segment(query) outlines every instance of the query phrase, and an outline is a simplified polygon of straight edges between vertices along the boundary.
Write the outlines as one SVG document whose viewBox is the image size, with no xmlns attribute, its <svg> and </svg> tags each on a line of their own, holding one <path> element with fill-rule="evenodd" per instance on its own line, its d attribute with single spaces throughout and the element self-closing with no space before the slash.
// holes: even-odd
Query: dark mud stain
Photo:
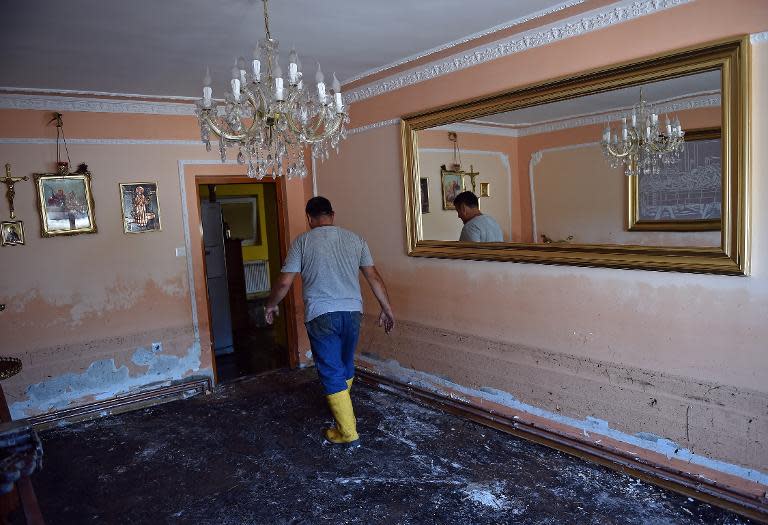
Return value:
<svg viewBox="0 0 768 525">
<path fill-rule="evenodd" d="M 321 445 L 320 429 L 331 420 L 313 370 L 268 373 L 222 386 L 213 394 L 42 433 L 46 466 L 33 480 L 47 523 L 172 524 L 349 524 L 496 523 L 521 524 L 748 524 L 746 519 L 627 476 L 355 383 L 353 394 L 363 446 L 350 452 Z"/>
</svg>

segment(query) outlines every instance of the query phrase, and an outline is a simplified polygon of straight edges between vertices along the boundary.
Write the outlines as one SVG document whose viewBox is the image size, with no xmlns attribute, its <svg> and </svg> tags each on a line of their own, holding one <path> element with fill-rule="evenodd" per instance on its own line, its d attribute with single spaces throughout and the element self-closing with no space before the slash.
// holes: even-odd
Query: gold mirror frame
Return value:
<svg viewBox="0 0 768 525">
<path fill-rule="evenodd" d="M 521 262 L 737 275 L 749 275 L 750 226 L 749 195 L 749 36 L 680 50 L 571 77 L 559 79 L 491 96 L 406 116 L 401 124 L 405 187 L 407 248 L 409 256 L 453 259 Z M 467 242 L 424 240 L 420 219 L 418 148 L 417 131 L 469 119 L 512 110 L 713 70 L 720 70 L 722 75 L 721 109 L 723 175 L 722 196 L 721 247 L 672 247 L 621 245 L 503 243 L 484 244 Z"/>
</svg>

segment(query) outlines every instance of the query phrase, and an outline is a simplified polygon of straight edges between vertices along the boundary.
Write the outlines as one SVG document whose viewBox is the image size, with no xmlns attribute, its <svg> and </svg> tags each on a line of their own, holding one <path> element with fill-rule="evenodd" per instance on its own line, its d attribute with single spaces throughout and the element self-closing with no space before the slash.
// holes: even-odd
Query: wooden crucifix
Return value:
<svg viewBox="0 0 768 525">
<path fill-rule="evenodd" d="M 15 219 L 14 199 L 15 195 L 15 183 L 21 181 L 28 181 L 28 176 L 18 177 L 11 177 L 11 164 L 5 164 L 5 178 L 0 180 L 0 182 L 6 184 L 7 188 L 6 196 L 9 202 L 10 216 L 11 219 Z"/>
</svg>

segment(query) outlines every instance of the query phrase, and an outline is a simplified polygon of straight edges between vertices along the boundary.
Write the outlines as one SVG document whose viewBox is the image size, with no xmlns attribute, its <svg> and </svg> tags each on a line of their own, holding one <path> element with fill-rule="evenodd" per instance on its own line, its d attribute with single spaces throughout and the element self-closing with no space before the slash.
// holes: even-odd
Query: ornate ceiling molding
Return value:
<svg viewBox="0 0 768 525">
<path fill-rule="evenodd" d="M 377 68 L 371 69 L 344 80 L 343 84 L 348 84 L 369 76 L 424 58 L 436 53 L 459 46 L 483 37 L 551 14 L 584 3 L 585 0 L 572 0 L 561 3 L 550 8 L 539 11 L 526 16 L 503 23 L 487 29 L 424 51 L 416 54 L 405 57 L 396 61 Z"/>
<path fill-rule="evenodd" d="M 114 100 L 99 98 L 84 98 L 64 96 L 27 95 L 25 94 L 0 94 L 0 109 L 39 110 L 52 111 L 122 113 L 165 115 L 177 115 L 194 116 L 194 104 L 186 103 L 131 100 Z"/>
<path fill-rule="evenodd" d="M 345 98 L 347 105 L 392 91 L 500 58 L 598 30 L 685 4 L 694 0 L 623 0 L 614 4 L 531 30 L 433 62 L 406 71 L 360 87 L 347 93 Z"/>
</svg>

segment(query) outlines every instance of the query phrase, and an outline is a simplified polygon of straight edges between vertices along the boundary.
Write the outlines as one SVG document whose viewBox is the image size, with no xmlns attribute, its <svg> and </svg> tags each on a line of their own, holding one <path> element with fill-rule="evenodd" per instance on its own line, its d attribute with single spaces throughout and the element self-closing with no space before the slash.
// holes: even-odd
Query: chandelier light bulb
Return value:
<svg viewBox="0 0 768 525">
<path fill-rule="evenodd" d="M 289 54 L 289 82 L 292 84 L 296 84 L 298 80 L 298 56 L 294 48 L 292 48 Z"/>
<path fill-rule="evenodd" d="M 210 108 L 212 99 L 212 91 L 211 84 L 212 80 L 210 74 L 209 68 L 206 66 L 206 74 L 203 80 L 204 85 L 203 90 L 203 104 L 205 108 Z"/>
<path fill-rule="evenodd" d="M 342 112 L 343 108 L 343 103 L 341 91 L 341 86 L 334 72 L 333 77 L 332 88 L 334 92 L 334 99 L 337 112 Z"/>
</svg>

